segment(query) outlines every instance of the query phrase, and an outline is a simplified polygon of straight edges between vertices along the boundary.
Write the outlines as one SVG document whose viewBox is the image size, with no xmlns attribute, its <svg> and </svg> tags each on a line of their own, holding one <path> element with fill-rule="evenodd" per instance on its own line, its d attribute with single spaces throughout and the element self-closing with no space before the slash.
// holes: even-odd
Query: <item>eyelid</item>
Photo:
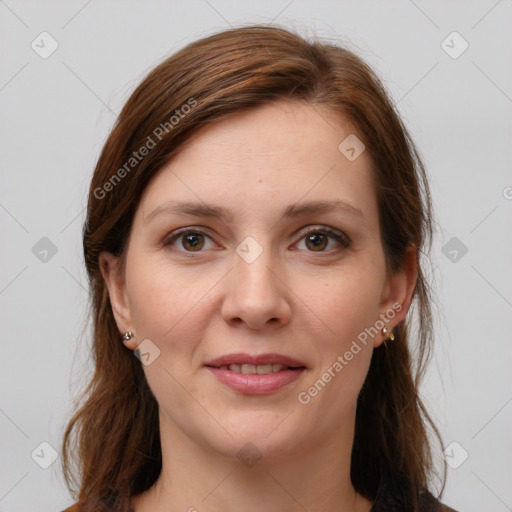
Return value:
<svg viewBox="0 0 512 512">
<path fill-rule="evenodd" d="M 299 232 L 301 235 L 299 241 L 309 234 L 318 233 L 325 234 L 333 238 L 338 242 L 345 248 L 349 248 L 352 244 L 352 240 L 342 231 L 327 226 L 319 225 L 313 225 L 305 228 Z M 327 253 L 330 251 L 318 251 Z M 314 250 L 309 252 L 315 252 Z"/>
<path fill-rule="evenodd" d="M 188 226 L 190 227 L 181 228 L 174 231 L 164 238 L 162 243 L 163 247 L 172 245 L 176 240 L 178 240 L 185 235 L 190 233 L 197 234 L 201 234 L 213 240 L 213 238 L 208 229 L 204 227 L 200 227 Z M 185 251 L 183 250 L 179 252 L 186 252 L 190 253 L 197 252 L 204 252 L 202 251 Z"/>
<path fill-rule="evenodd" d="M 299 236 L 299 239 L 294 244 L 294 245 L 310 234 L 317 233 L 324 234 L 337 241 L 343 248 L 347 249 L 351 246 L 352 240 L 343 231 L 322 225 L 310 225 L 298 231 L 295 236 Z M 170 246 L 181 237 L 189 233 L 204 235 L 213 240 L 213 238 L 208 228 L 189 226 L 190 227 L 181 228 L 172 232 L 169 236 L 164 239 L 163 246 Z M 189 254 L 205 252 L 203 251 L 195 251 L 177 250 L 180 252 Z M 324 253 L 328 254 L 332 252 L 332 251 L 307 251 L 313 253 L 318 252 L 319 254 Z"/>
</svg>

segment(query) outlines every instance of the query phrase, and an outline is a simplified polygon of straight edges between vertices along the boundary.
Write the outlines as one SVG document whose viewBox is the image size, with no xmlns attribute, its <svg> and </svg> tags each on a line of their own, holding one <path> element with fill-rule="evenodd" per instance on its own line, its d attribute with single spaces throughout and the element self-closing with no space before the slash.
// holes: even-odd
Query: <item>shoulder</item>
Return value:
<svg viewBox="0 0 512 512">
<path fill-rule="evenodd" d="M 428 491 L 421 494 L 419 498 L 419 511 L 422 512 L 457 512 L 457 511 L 442 503 L 429 492 Z"/>
<path fill-rule="evenodd" d="M 410 485 L 407 480 L 396 476 L 387 476 L 381 480 L 371 512 L 393 512 L 399 510 L 402 512 L 411 512 L 415 509 L 414 502 L 417 501 L 417 512 L 457 512 L 457 511 L 445 505 L 428 490 L 421 491 L 413 500 L 413 493 Z"/>
<path fill-rule="evenodd" d="M 76 503 L 62 511 L 60 512 L 77 512 L 78 510 L 77 504 Z"/>
</svg>

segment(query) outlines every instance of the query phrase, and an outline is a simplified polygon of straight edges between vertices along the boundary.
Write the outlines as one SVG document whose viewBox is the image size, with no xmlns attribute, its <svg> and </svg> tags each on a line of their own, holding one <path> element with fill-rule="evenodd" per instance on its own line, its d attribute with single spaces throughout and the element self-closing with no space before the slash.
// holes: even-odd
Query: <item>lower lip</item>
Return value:
<svg viewBox="0 0 512 512">
<path fill-rule="evenodd" d="M 245 374 L 223 369 L 211 367 L 206 367 L 218 380 L 234 390 L 246 394 L 251 394 L 258 395 L 267 394 L 276 391 L 297 380 L 302 374 L 305 368 L 293 370 L 283 370 L 275 373 L 267 374 Z"/>
</svg>

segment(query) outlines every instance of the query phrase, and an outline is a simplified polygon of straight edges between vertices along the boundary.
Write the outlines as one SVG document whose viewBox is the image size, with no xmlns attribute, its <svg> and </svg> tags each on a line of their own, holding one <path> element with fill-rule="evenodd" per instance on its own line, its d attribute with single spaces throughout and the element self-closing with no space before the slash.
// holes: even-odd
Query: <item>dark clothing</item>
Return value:
<svg viewBox="0 0 512 512">
<path fill-rule="evenodd" d="M 381 483 L 377 492 L 376 498 L 370 512 L 414 512 L 413 504 L 411 494 L 406 491 L 404 486 L 399 484 L 397 480 L 390 479 Z M 453 509 L 443 504 L 428 491 L 421 493 L 418 497 L 418 508 L 419 512 L 458 512 Z"/>
</svg>

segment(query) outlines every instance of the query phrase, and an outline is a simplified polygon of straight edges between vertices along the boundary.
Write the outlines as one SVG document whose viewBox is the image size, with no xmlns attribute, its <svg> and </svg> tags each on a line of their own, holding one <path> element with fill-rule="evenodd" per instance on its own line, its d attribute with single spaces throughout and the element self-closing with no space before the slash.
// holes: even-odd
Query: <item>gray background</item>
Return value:
<svg viewBox="0 0 512 512">
<path fill-rule="evenodd" d="M 0 0 L 0 106 L 3 123 L 0 129 L 1 184 L 0 195 L 1 262 L 0 271 L 1 342 L 0 459 L 0 511 L 57 511 L 72 503 L 61 476 L 60 458 L 46 470 L 39 466 L 51 463 L 50 443 L 59 452 L 64 424 L 71 410 L 73 398 L 87 374 L 87 283 L 81 255 L 81 233 L 87 188 L 96 159 L 117 112 L 146 71 L 186 43 L 228 26 L 271 21 L 343 42 L 373 65 L 391 92 L 424 157 L 431 176 L 434 204 L 441 227 L 433 249 L 434 279 L 440 309 L 436 328 L 437 350 L 422 391 L 442 432 L 447 454 L 450 464 L 444 501 L 462 511 L 512 511 L 512 435 L 511 337 L 512 325 L 512 177 L 511 166 L 512 74 L 512 1 L 407 1 L 370 2 L 281 0 L 253 3 L 222 0 L 160 1 L 88 1 L 47 2 Z M 51 41 L 37 36 L 45 30 L 58 42 L 58 49 L 45 60 L 31 48 L 32 40 L 47 52 Z M 58 251 L 44 253 L 49 243 L 40 239 L 47 237 Z M 470 47 L 456 59 L 466 40 Z"/>
</svg>

